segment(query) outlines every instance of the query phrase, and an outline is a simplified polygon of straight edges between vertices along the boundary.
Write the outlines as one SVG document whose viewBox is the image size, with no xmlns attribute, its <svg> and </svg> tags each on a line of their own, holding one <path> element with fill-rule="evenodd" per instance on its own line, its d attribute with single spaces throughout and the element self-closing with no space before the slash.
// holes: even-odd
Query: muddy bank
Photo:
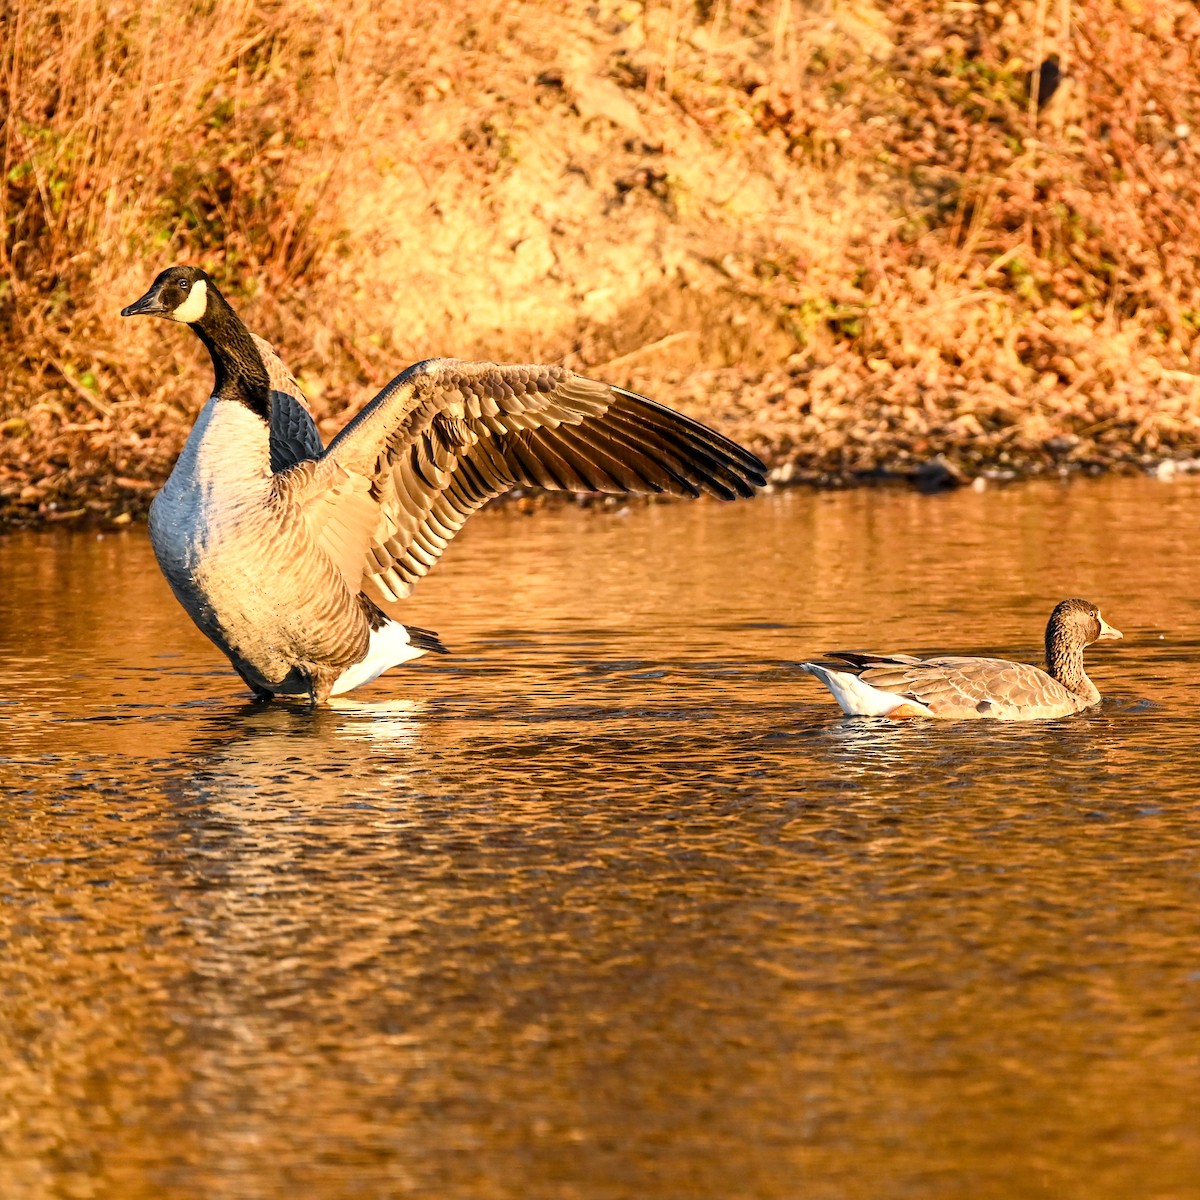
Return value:
<svg viewBox="0 0 1200 1200">
<path fill-rule="evenodd" d="M 1001 485 L 1050 476 L 1067 479 L 1117 472 L 1149 472 L 1165 478 L 1195 470 L 1200 462 L 1200 438 L 1180 401 L 1095 423 L 1090 411 L 1071 416 L 1049 398 L 1041 405 L 1025 404 L 1023 420 L 1001 412 L 991 418 L 976 404 L 962 412 L 904 402 L 885 393 L 835 402 L 821 385 L 786 376 L 742 388 L 727 370 L 652 389 L 649 380 L 637 380 L 639 388 L 706 421 L 755 450 L 769 464 L 771 487 L 907 486 L 930 492 L 968 486 Z M 56 524 L 117 526 L 144 519 L 152 498 L 168 473 L 189 426 L 186 414 L 173 413 L 167 428 L 120 429 L 113 414 L 78 422 L 41 417 L 12 419 L 0 429 L 0 528 Z M 353 413 L 320 421 L 327 442 Z M 528 507 L 556 499 L 531 493 L 512 500 Z M 578 497 L 571 503 L 613 503 L 608 497 Z M 1127 440 L 1131 424 L 1143 432 L 1140 445 Z"/>
</svg>

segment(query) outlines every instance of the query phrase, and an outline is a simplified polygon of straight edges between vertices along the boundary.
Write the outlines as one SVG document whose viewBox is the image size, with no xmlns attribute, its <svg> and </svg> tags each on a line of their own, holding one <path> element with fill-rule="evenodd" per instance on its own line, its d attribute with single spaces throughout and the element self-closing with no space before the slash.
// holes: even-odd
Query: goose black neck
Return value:
<svg viewBox="0 0 1200 1200">
<path fill-rule="evenodd" d="M 214 396 L 242 403 L 266 422 L 270 417 L 270 378 L 261 355 L 250 333 L 224 298 L 210 282 L 208 286 L 208 303 L 202 319 L 191 326 L 209 351 L 215 374 Z"/>
<path fill-rule="evenodd" d="M 1061 625 L 1052 621 L 1046 632 L 1046 654 L 1047 670 L 1050 675 L 1069 690 L 1079 695 L 1087 695 L 1093 688 L 1084 670 L 1084 647 Z"/>
</svg>

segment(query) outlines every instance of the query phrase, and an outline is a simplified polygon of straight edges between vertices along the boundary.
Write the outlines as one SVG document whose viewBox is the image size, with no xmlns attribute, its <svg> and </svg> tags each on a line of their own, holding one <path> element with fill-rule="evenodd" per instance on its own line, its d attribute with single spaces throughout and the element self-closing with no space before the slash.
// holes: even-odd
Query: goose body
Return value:
<svg viewBox="0 0 1200 1200">
<path fill-rule="evenodd" d="M 159 565 L 180 603 L 259 697 L 299 693 L 316 703 L 370 681 L 387 669 L 432 650 L 445 652 L 436 635 L 401 623 L 398 608 L 472 512 L 515 485 L 564 490 L 745 497 L 766 480 L 760 460 L 718 433 L 643 397 L 551 366 L 516 366 L 434 359 L 413 366 L 389 383 L 326 448 L 296 385 L 268 344 L 250 334 L 207 275 L 194 267 L 173 267 L 122 315 L 157 315 L 188 324 L 211 352 L 215 385 L 166 484 L 150 507 L 150 536 Z"/>
<path fill-rule="evenodd" d="M 1104 620 L 1098 608 L 1081 599 L 1068 599 L 1057 605 L 1046 627 L 1046 668 L 995 658 L 952 656 L 922 659 L 906 655 L 874 655 L 855 652 L 834 652 L 828 656 L 841 661 L 837 667 L 807 661 L 800 668 L 817 678 L 829 689 L 846 715 L 910 718 L 1029 720 L 1053 719 L 1077 713 L 1099 702 L 1100 694 L 1083 669 L 1083 649 L 1097 640 L 1120 639 L 1123 635 Z"/>
<path fill-rule="evenodd" d="M 303 519 L 288 520 L 277 500 L 261 419 L 241 405 L 213 399 L 206 403 L 166 484 L 150 506 L 150 536 L 157 560 L 176 597 L 206 635 L 225 652 L 246 683 L 258 693 L 307 694 L 311 665 L 348 656 L 351 661 L 330 686 L 331 696 L 370 681 L 383 671 L 441 645 L 413 638 L 399 622 L 377 620 L 378 630 L 371 627 L 370 610 L 358 601 Z"/>
</svg>

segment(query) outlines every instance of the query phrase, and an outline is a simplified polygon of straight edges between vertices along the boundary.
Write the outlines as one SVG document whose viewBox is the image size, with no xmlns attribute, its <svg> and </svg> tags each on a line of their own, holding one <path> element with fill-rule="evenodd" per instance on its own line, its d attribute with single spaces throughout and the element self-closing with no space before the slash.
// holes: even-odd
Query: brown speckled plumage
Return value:
<svg viewBox="0 0 1200 1200">
<path fill-rule="evenodd" d="M 833 652 L 828 656 L 848 665 L 850 670 L 806 662 L 802 667 L 826 684 L 849 715 L 916 715 L 952 719 L 1038 720 L 1071 715 L 1097 703 L 1101 696 L 1083 669 L 1083 648 L 1102 638 L 1120 638 L 1122 634 L 1104 622 L 1097 607 L 1081 599 L 1068 599 L 1057 605 L 1046 627 L 1046 669 L 1001 659 L 970 657 L 915 658 L 907 655 L 873 655 L 854 652 Z M 895 703 L 890 713 L 886 711 L 889 699 Z"/>
</svg>

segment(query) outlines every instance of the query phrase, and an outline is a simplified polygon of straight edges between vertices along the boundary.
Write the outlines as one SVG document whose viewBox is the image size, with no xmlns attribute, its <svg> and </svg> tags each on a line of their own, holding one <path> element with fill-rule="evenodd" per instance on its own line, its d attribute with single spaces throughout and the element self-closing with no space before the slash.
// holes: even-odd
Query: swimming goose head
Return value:
<svg viewBox="0 0 1200 1200">
<path fill-rule="evenodd" d="M 1091 686 L 1083 670 L 1083 649 L 1098 640 L 1117 640 L 1123 637 L 1121 632 L 1107 623 L 1101 615 L 1099 607 L 1079 598 L 1063 600 L 1056 606 L 1047 625 L 1045 639 L 1047 669 L 1050 674 L 1066 687 L 1081 694 L 1087 692 Z"/>
<path fill-rule="evenodd" d="M 175 266 L 161 272 L 143 296 L 122 310 L 121 316 L 153 315 L 183 323 L 193 324 L 202 321 L 209 311 L 211 282 L 205 272 L 199 268 L 188 266 Z"/>
<path fill-rule="evenodd" d="M 1058 604 L 1051 615 L 1047 628 L 1047 647 L 1053 642 L 1067 641 L 1082 648 L 1099 640 L 1117 640 L 1123 637 L 1122 633 L 1107 623 L 1101 615 L 1099 607 L 1084 600 L 1073 597 Z"/>
</svg>

